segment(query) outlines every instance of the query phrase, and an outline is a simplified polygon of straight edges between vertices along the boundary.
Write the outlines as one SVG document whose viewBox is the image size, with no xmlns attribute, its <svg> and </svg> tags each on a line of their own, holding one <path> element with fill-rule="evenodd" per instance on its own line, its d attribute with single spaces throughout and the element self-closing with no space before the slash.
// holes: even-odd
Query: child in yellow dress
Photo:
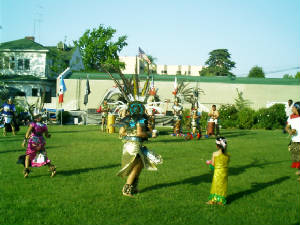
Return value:
<svg viewBox="0 0 300 225">
<path fill-rule="evenodd" d="M 213 179 L 210 192 L 208 204 L 214 204 L 225 205 L 226 203 L 227 192 L 228 178 L 228 166 L 230 157 L 228 153 L 226 151 L 227 146 L 227 142 L 225 138 L 223 137 L 218 137 L 216 140 L 216 147 L 219 150 L 213 153 L 211 162 L 210 166 L 214 171 Z"/>
</svg>

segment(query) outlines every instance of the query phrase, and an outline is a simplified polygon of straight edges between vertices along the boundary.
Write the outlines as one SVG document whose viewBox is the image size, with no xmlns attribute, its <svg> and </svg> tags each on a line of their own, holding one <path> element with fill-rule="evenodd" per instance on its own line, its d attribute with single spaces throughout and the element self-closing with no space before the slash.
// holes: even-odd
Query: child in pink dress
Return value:
<svg viewBox="0 0 300 225">
<path fill-rule="evenodd" d="M 23 146 L 24 148 L 26 143 L 27 139 L 29 139 L 26 151 L 25 162 L 24 177 L 27 178 L 30 172 L 29 166 L 30 167 L 40 167 L 46 165 L 48 165 L 51 172 L 51 177 L 52 177 L 56 174 L 56 170 L 55 166 L 50 163 L 50 161 L 47 156 L 45 148 L 46 143 L 45 139 L 43 135 L 45 135 L 45 137 L 50 138 L 51 136 L 48 132 L 48 130 L 47 125 L 41 122 L 41 115 L 37 115 L 34 122 L 30 123 L 24 139 Z"/>
</svg>

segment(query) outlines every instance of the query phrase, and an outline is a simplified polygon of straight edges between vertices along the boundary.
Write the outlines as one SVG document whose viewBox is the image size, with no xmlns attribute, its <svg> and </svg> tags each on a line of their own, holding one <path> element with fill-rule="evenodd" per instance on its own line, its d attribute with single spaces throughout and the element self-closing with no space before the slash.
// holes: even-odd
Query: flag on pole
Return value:
<svg viewBox="0 0 300 225">
<path fill-rule="evenodd" d="M 59 103 L 63 103 L 63 96 L 65 91 L 67 90 L 62 76 L 60 78 L 59 93 Z"/>
<path fill-rule="evenodd" d="M 90 88 L 89 81 L 87 77 L 86 84 L 86 91 L 84 97 L 84 104 L 85 106 L 88 102 L 88 95 L 91 93 Z"/>
<path fill-rule="evenodd" d="M 176 96 L 178 89 L 177 77 L 175 75 L 174 86 L 174 91 L 171 93 Z"/>
<path fill-rule="evenodd" d="M 138 48 L 139 52 L 139 57 L 142 59 L 146 60 L 148 64 L 151 64 L 151 61 L 150 60 L 142 49 L 140 47 Z"/>
<path fill-rule="evenodd" d="M 153 96 L 157 95 L 156 94 L 156 91 L 154 85 L 154 80 L 152 75 L 152 80 L 151 81 L 149 94 Z"/>
</svg>

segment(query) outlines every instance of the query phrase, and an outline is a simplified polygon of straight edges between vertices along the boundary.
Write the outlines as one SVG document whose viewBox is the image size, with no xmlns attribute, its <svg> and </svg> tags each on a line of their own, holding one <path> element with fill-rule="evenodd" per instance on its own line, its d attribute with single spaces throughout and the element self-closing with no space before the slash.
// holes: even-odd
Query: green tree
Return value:
<svg viewBox="0 0 300 225">
<path fill-rule="evenodd" d="M 241 91 L 240 93 L 238 89 L 236 89 L 237 93 L 237 98 L 235 100 L 235 105 L 238 110 L 242 110 L 246 108 L 250 108 L 249 107 L 251 103 L 252 102 L 248 100 L 243 97 L 243 92 Z"/>
<path fill-rule="evenodd" d="M 300 79 L 300 72 L 297 72 L 294 78 L 299 79 Z"/>
<path fill-rule="evenodd" d="M 248 77 L 261 78 L 265 78 L 265 74 L 262 68 L 263 67 L 255 66 L 249 71 Z"/>
<path fill-rule="evenodd" d="M 231 61 L 231 56 L 227 49 L 218 49 L 211 51 L 209 54 L 209 59 L 204 64 L 208 66 L 204 68 L 199 72 L 200 76 L 233 76 L 233 75 L 230 71 L 231 69 L 235 67 L 235 62 Z"/>
<path fill-rule="evenodd" d="M 283 79 L 294 79 L 293 75 L 288 74 L 284 74 L 283 77 Z"/>
<path fill-rule="evenodd" d="M 102 68 L 105 66 L 106 69 L 111 72 L 117 72 L 121 69 L 125 68 L 125 64 L 119 61 L 118 53 L 127 45 L 126 41 L 127 37 L 126 35 L 118 37 L 116 41 L 113 41 L 114 35 L 116 32 L 116 30 L 110 27 L 106 27 L 103 25 L 99 25 L 99 27 L 91 30 L 89 29 L 82 35 L 78 41 L 74 41 L 75 46 L 79 47 L 83 60 L 84 65 L 86 70 L 93 70 L 102 71 Z"/>
</svg>

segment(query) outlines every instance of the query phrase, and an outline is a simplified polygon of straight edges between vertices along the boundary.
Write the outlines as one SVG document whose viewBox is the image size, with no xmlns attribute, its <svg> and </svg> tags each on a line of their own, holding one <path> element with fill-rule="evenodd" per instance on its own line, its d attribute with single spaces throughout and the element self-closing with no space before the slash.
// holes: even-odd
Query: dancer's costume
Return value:
<svg viewBox="0 0 300 225">
<path fill-rule="evenodd" d="M 214 172 L 212 184 L 209 197 L 209 200 L 213 202 L 219 202 L 223 204 L 226 204 L 227 191 L 228 179 L 228 173 L 229 155 L 225 154 L 220 154 L 220 155 L 214 157 Z"/>
<path fill-rule="evenodd" d="M 16 124 L 15 123 L 13 119 L 14 119 L 14 114 L 16 111 L 15 105 L 13 104 L 4 103 L 1 107 L 2 108 L 3 108 L 2 114 L 4 118 L 4 128 L 6 132 L 11 132 L 11 125 L 15 127 Z"/>
<path fill-rule="evenodd" d="M 46 142 L 43 136 L 43 134 L 47 131 L 48 131 L 47 125 L 39 122 L 33 122 L 29 124 L 32 128 L 31 135 L 28 141 L 28 147 L 27 145 L 26 155 L 29 155 L 30 161 L 32 167 L 40 167 L 49 163 L 50 163 L 50 161 L 47 156 L 45 148 Z"/>
<path fill-rule="evenodd" d="M 200 119 L 200 114 L 197 109 L 193 109 L 191 115 L 192 113 L 191 118 L 191 124 L 192 130 L 195 129 L 196 129 L 196 132 L 197 130 L 200 134 L 201 135 Z"/>
<path fill-rule="evenodd" d="M 182 112 L 183 108 L 182 105 L 176 105 L 174 104 L 172 108 L 173 108 L 174 112 L 174 133 L 176 134 L 180 134 L 182 129 L 181 124 L 182 116 Z"/>
<path fill-rule="evenodd" d="M 292 163 L 291 167 L 300 169 L 300 116 L 298 115 L 292 115 L 288 118 L 287 123 L 287 124 L 291 126 L 291 129 L 295 129 L 296 130 L 296 134 L 291 136 L 293 137 L 292 138 L 288 148 L 291 154 Z"/>
<path fill-rule="evenodd" d="M 144 131 L 148 125 L 147 122 L 147 117 L 144 104 L 146 104 L 149 91 L 149 76 L 144 84 L 144 86 L 141 93 L 139 93 L 139 81 L 136 73 L 132 79 L 128 79 L 120 72 L 119 74 L 123 82 L 123 86 L 107 71 L 106 71 L 111 78 L 115 83 L 120 90 L 124 98 L 127 102 L 128 106 L 129 115 L 122 119 L 119 124 L 121 126 L 126 126 L 127 135 L 123 139 L 124 142 L 122 154 L 122 167 L 117 176 L 125 177 L 129 175 L 133 168 L 134 163 L 135 159 L 140 158 L 142 161 L 144 168 L 148 170 L 157 170 L 156 165 L 162 163 L 162 157 L 149 150 L 144 146 L 142 144 L 144 140 L 140 137 L 137 136 L 137 127 L 140 126 Z"/>
<path fill-rule="evenodd" d="M 129 175 L 134 165 L 134 161 L 139 157 L 142 160 L 144 168 L 148 170 L 157 170 L 156 165 L 162 163 L 162 159 L 161 156 L 156 154 L 152 151 L 147 149 L 148 148 L 142 144 L 144 140 L 136 135 L 136 130 L 137 126 L 141 126 L 145 131 L 146 127 L 146 123 L 145 125 L 146 118 L 142 115 L 138 116 L 131 116 L 129 123 L 129 127 L 125 130 L 127 130 L 127 136 L 123 137 L 123 141 L 124 143 L 123 147 L 122 160 L 122 166 L 121 170 L 116 174 L 119 176 L 124 177 Z M 130 104 L 129 109 L 133 109 L 133 107 L 137 107 L 141 109 L 143 108 L 142 103 L 138 102 L 134 102 Z"/>
</svg>

